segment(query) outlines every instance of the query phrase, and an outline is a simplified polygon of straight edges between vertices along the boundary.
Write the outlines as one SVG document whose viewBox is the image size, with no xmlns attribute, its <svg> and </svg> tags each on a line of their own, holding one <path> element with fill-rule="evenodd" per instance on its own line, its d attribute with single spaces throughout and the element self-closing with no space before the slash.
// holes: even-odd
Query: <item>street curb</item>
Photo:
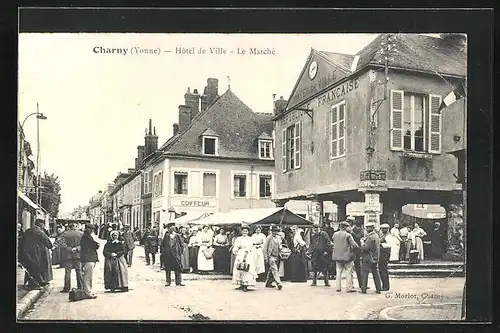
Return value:
<svg viewBox="0 0 500 333">
<path fill-rule="evenodd" d="M 16 315 L 18 319 L 36 302 L 41 295 L 45 292 L 49 293 L 50 291 L 46 288 L 41 288 L 43 289 L 32 290 L 25 295 L 22 299 L 18 301 L 16 308 Z"/>
<path fill-rule="evenodd" d="M 388 315 L 389 311 L 397 309 L 412 307 L 429 307 L 438 306 L 436 307 L 454 305 L 461 306 L 461 304 L 457 303 L 421 303 L 419 304 L 408 304 L 389 307 L 382 310 L 380 312 L 379 316 L 381 320 L 399 320 Z"/>
</svg>

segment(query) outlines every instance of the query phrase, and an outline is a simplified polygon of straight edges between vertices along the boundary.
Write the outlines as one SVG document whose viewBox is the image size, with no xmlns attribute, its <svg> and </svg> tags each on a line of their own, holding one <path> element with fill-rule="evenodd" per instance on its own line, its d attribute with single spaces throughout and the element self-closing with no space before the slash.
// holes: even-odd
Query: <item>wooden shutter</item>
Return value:
<svg viewBox="0 0 500 333">
<path fill-rule="evenodd" d="M 441 154 L 441 127 L 442 125 L 441 114 L 439 110 L 439 107 L 441 103 L 441 96 L 430 94 L 429 97 L 429 153 Z"/>
<path fill-rule="evenodd" d="M 390 123 L 391 127 L 390 144 L 391 150 L 403 150 L 403 121 L 404 99 L 404 92 L 400 90 L 391 90 L 391 119 Z"/>
<path fill-rule="evenodd" d="M 282 149 L 281 157 L 282 163 L 282 172 L 286 172 L 287 170 L 287 151 L 286 147 L 287 143 L 286 132 L 286 128 L 282 130 L 282 143 L 281 141 Z"/>
<path fill-rule="evenodd" d="M 346 134 L 345 130 L 346 130 L 345 126 L 346 112 L 346 106 L 345 101 L 344 103 L 339 105 L 338 114 L 338 156 L 343 156 L 345 155 L 345 151 L 346 139 L 345 141 Z"/>
<path fill-rule="evenodd" d="M 296 169 L 301 167 L 301 122 L 297 122 L 296 124 L 295 122 L 295 130 L 294 145 L 295 149 L 294 154 L 294 168 Z"/>
<path fill-rule="evenodd" d="M 338 141 L 338 108 L 339 107 L 335 106 L 331 109 L 330 114 L 330 125 L 329 123 L 330 129 L 330 154 L 331 158 L 337 157 L 338 153 L 338 147 L 337 149 Z"/>
</svg>

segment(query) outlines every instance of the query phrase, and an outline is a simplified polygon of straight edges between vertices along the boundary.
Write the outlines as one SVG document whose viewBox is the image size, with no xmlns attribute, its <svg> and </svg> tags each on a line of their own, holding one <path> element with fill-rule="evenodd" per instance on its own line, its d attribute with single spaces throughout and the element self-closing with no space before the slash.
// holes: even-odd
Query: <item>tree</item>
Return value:
<svg viewBox="0 0 500 333">
<path fill-rule="evenodd" d="M 41 205 L 44 209 L 48 211 L 52 217 L 57 217 L 59 212 L 59 206 L 61 202 L 61 197 L 60 192 L 61 188 L 59 178 L 53 174 L 48 175 L 45 171 L 44 174 L 40 181 L 41 185 L 40 191 Z"/>
</svg>

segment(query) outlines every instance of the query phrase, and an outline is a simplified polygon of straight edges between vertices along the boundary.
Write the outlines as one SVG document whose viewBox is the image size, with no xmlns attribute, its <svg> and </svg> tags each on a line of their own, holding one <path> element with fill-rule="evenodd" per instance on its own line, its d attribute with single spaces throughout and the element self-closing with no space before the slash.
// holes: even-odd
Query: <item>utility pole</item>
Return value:
<svg viewBox="0 0 500 333">
<path fill-rule="evenodd" d="M 37 116 L 37 153 L 36 172 L 37 181 L 36 183 L 37 187 L 36 188 L 36 197 L 37 203 L 39 206 L 41 201 L 40 198 L 40 181 L 39 162 L 40 149 L 39 132 L 39 119 Z M 37 114 L 39 114 L 39 105 L 37 101 Z"/>
</svg>

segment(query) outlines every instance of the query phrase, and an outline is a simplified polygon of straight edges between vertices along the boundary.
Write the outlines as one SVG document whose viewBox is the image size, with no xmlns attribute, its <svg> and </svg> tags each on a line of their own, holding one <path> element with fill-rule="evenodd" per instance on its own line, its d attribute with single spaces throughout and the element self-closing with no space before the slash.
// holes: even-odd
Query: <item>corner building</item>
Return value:
<svg viewBox="0 0 500 333">
<path fill-rule="evenodd" d="M 312 49 L 285 108 L 273 117 L 276 134 L 276 204 L 280 206 L 291 200 L 315 200 L 319 221 L 322 214 L 322 201 L 333 201 L 338 207 L 339 220 L 345 218 L 347 204 L 353 202 L 365 202 L 365 221 L 393 224 L 401 215 L 402 206 L 409 204 L 438 204 L 449 210 L 453 205 L 462 203 L 462 181 L 455 176 L 459 174 L 457 158 L 450 152 L 458 150 L 464 143 L 466 131 L 464 127 L 465 103 L 463 98 L 443 109 L 439 109 L 444 97 L 454 90 L 463 87 L 466 77 L 466 47 L 461 39 L 445 39 L 413 34 L 382 34 L 355 55 L 340 54 Z M 392 49 L 380 52 L 389 41 Z M 389 51 L 387 66 L 384 58 Z"/>
<path fill-rule="evenodd" d="M 274 207 L 271 197 L 274 190 L 274 165 L 272 113 L 255 113 L 229 89 L 221 95 L 218 94 L 218 79 L 209 78 L 203 94 L 199 95 L 197 90 L 187 90 L 184 104 L 179 106 L 179 123 L 173 124 L 173 136 L 159 149 L 152 163 L 152 204 L 153 220 L 157 222 L 169 220 L 171 212 L 181 213 L 196 212 L 228 212 L 235 209 Z"/>
</svg>

